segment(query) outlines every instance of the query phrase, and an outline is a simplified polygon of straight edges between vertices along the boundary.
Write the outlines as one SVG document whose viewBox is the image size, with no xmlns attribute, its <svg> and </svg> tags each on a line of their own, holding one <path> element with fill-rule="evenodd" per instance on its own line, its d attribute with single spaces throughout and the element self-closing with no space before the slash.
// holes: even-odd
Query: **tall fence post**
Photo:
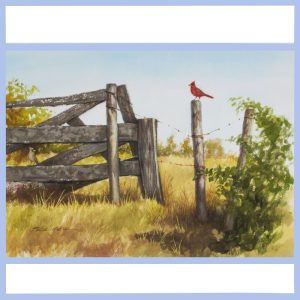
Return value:
<svg viewBox="0 0 300 300">
<path fill-rule="evenodd" d="M 136 124 L 138 120 L 137 119 L 134 112 L 130 98 L 126 85 L 121 85 L 117 87 L 117 100 L 123 119 L 125 123 L 134 123 Z M 133 142 L 129 143 L 131 150 L 133 156 L 138 156 L 138 147 L 137 143 Z M 138 180 L 141 192 L 143 197 L 145 197 L 145 193 L 141 178 L 141 176 L 138 176 Z"/>
<path fill-rule="evenodd" d="M 197 100 L 191 100 L 191 126 L 193 142 L 194 165 L 195 183 L 195 190 L 196 210 L 197 216 L 201 222 L 205 223 L 207 221 L 206 202 L 205 180 L 204 169 L 204 144 L 202 124 L 202 115 L 201 102 Z"/>
<path fill-rule="evenodd" d="M 245 144 L 249 139 L 250 138 L 253 125 L 253 116 L 254 110 L 252 109 L 246 109 L 245 111 L 243 123 L 242 136 L 242 143 L 240 146 L 240 152 L 237 164 L 237 168 L 240 169 L 244 167 L 246 163 L 246 149 Z"/>
<path fill-rule="evenodd" d="M 250 138 L 253 125 L 253 116 L 254 110 L 252 109 L 246 109 L 244 115 L 242 134 L 242 142 L 240 146 L 240 152 L 237 164 L 237 169 L 240 170 L 245 166 L 246 162 L 246 149 L 245 144 L 249 139 Z M 235 217 L 233 213 L 229 213 L 226 215 L 225 222 L 225 229 L 226 231 L 230 231 L 234 228 Z M 232 187 L 232 197 L 228 200 L 230 201 L 234 201 L 234 192 L 237 182 L 238 178 L 234 178 L 233 180 Z"/>
<path fill-rule="evenodd" d="M 149 198 L 155 198 L 159 203 L 164 203 L 163 193 L 161 186 L 161 182 L 157 160 L 157 121 L 154 119 L 149 118 L 149 119 L 144 118 L 138 120 L 138 153 L 141 171 L 141 177 L 143 188 L 144 193 L 144 197 Z"/>
<path fill-rule="evenodd" d="M 116 100 L 117 86 L 114 84 L 107 84 L 106 90 L 107 92 L 107 148 L 108 168 L 108 172 L 110 195 L 110 201 L 119 205 L 120 201 L 120 196 L 119 179 L 120 173 L 119 168 L 118 145 L 118 136 L 117 113 L 117 98 Z"/>
</svg>

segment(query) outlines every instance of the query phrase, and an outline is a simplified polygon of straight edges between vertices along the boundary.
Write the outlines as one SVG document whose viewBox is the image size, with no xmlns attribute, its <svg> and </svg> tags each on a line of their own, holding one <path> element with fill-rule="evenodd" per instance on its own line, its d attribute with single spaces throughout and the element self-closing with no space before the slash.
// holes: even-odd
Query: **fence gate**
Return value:
<svg viewBox="0 0 300 300">
<path fill-rule="evenodd" d="M 26 166 L 6 167 L 7 182 L 37 182 L 52 186 L 56 186 L 66 191 L 75 190 L 89 184 L 109 178 L 110 194 L 110 200 L 115 203 L 120 203 L 119 176 L 138 176 L 142 195 L 146 198 L 155 198 L 160 204 L 164 202 L 157 159 L 157 120 L 150 118 L 136 119 L 127 89 L 125 85 L 108 84 L 105 89 L 63 97 L 43 98 L 7 103 L 5 108 L 10 109 L 25 107 L 40 107 L 66 105 L 73 105 L 68 109 L 34 127 L 7 128 L 6 154 L 28 147 L 33 144 L 44 144 L 57 143 L 78 144 L 74 148 L 60 153 L 33 166 Z M 101 103 L 106 103 L 107 125 L 85 125 L 79 117 L 82 114 Z M 100 153 L 108 162 L 103 164 L 73 166 L 73 164 L 85 158 Z M 128 142 L 134 157 L 126 160 L 119 161 L 118 147 Z M 121 112 L 124 123 L 117 123 L 117 109 Z M 70 126 L 61 126 L 66 123 Z"/>
</svg>

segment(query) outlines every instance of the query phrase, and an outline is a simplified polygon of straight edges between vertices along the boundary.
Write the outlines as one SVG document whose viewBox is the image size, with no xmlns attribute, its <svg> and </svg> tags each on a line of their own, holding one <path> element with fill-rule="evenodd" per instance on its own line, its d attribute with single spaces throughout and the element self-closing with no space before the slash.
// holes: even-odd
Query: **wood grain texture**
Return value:
<svg viewBox="0 0 300 300">
<path fill-rule="evenodd" d="M 125 123 L 137 123 L 137 119 L 135 115 L 131 101 L 126 85 L 121 85 L 117 87 L 117 100 L 122 116 L 123 119 Z M 138 154 L 138 146 L 136 142 L 130 142 L 129 145 L 133 156 L 137 156 Z M 141 192 L 142 192 L 143 197 L 145 197 L 145 193 L 142 182 L 141 178 L 139 176 L 138 180 Z"/>
<path fill-rule="evenodd" d="M 87 157 L 103 152 L 107 150 L 107 146 L 106 143 L 93 143 L 91 144 L 83 144 L 79 146 L 66 151 L 60 153 L 41 162 L 39 165 L 71 165 Z"/>
<path fill-rule="evenodd" d="M 129 94 L 127 90 L 126 85 L 121 85 L 117 87 L 117 100 L 123 119 L 125 123 L 137 123 L 137 119 L 133 110 L 133 109 Z"/>
<path fill-rule="evenodd" d="M 138 122 L 138 153 L 141 171 L 141 178 L 143 186 L 144 194 L 146 198 L 152 198 L 156 199 L 160 203 L 164 203 L 164 200 L 161 185 L 161 181 L 159 172 L 159 168 L 157 162 L 157 121 L 154 119 L 139 119 Z"/>
<path fill-rule="evenodd" d="M 6 129 L 7 144 L 17 144 L 21 143 L 25 144 L 40 143 L 98 143 L 107 141 L 107 126 L 103 125 L 90 125 L 88 126 L 79 126 L 75 127 L 71 126 L 48 126 L 28 128 L 27 127 L 11 128 Z M 122 142 L 137 141 L 137 124 L 118 124 L 118 129 L 119 141 Z"/>
<path fill-rule="evenodd" d="M 61 195 L 62 192 L 66 194 L 66 193 L 75 191 L 76 190 L 87 185 L 86 182 L 82 183 L 83 182 L 79 182 L 77 183 L 44 183 L 40 183 L 38 184 L 43 184 L 44 186 L 45 191 L 51 191 L 51 194 L 54 193 L 53 196 L 56 192 L 57 195 Z M 80 119 L 78 115 L 82 114 L 82 113 L 91 108 L 95 106 L 93 104 L 97 105 L 98 103 L 93 102 L 93 103 L 88 104 L 78 104 L 72 107 L 69 111 L 72 112 L 75 110 L 80 111 L 80 113 L 74 114 L 73 113 L 74 118 L 71 119 L 66 123 L 72 126 L 85 126 L 84 122 Z M 52 156 L 52 160 L 48 160 L 43 161 L 41 165 L 47 165 L 47 161 L 50 166 L 52 161 L 52 164 L 59 164 L 59 162 L 55 161 L 55 157 L 65 152 L 62 152 L 53 157 Z M 95 182 L 91 181 L 90 180 L 89 184 Z"/>
<path fill-rule="evenodd" d="M 117 87 L 117 100 L 123 119 L 125 123 L 137 123 L 137 119 L 134 113 L 130 98 L 127 89 L 125 85 L 122 85 Z M 131 141 L 130 146 L 132 153 L 134 156 L 138 154 L 138 150 L 137 143 Z"/>
<path fill-rule="evenodd" d="M 90 102 L 92 103 L 84 104 L 78 104 L 68 109 L 49 119 L 35 126 L 36 127 L 50 126 L 59 125 L 66 123 L 73 126 L 82 126 L 85 124 L 80 120 L 79 116 L 89 110 L 100 103 L 96 102 Z M 12 153 L 12 152 L 23 149 L 27 147 L 27 145 L 19 144 L 16 144 L 12 145 L 8 145 L 6 148 L 6 154 Z"/>
<path fill-rule="evenodd" d="M 38 165 L 71 165 L 83 159 L 94 155 L 99 154 L 103 155 L 106 160 L 107 156 L 107 144 L 105 143 L 90 143 L 88 144 L 83 144 L 77 147 L 67 150 L 45 160 L 39 163 L 41 164 Z M 125 143 L 120 143 L 119 146 L 123 145 Z"/>
<path fill-rule="evenodd" d="M 63 166 L 59 165 L 53 166 L 33 166 L 11 167 L 7 167 L 6 170 L 7 182 L 41 182 L 50 183 L 54 182 L 59 183 L 72 183 L 89 181 L 99 181 L 108 178 L 108 163 L 104 164 L 93 165 L 73 166 Z M 139 163 L 138 160 L 132 160 L 126 161 L 120 161 L 120 176 L 138 176 L 140 173 Z"/>
<path fill-rule="evenodd" d="M 85 126 L 85 123 L 78 117 L 76 117 L 72 119 L 67 122 L 68 125 L 73 126 Z"/>
<path fill-rule="evenodd" d="M 81 115 L 94 107 L 100 103 L 96 102 L 90 102 L 92 103 L 83 104 L 79 104 L 72 106 L 72 107 L 45 121 L 40 123 L 41 124 L 36 125 L 36 127 L 51 126 L 58 125 L 62 125 L 65 123 L 73 122 L 73 120 L 78 120 L 79 119 L 80 125 L 81 126 L 85 125 L 79 118 L 77 118 Z M 79 126 L 77 125 L 72 125 L 75 126 Z"/>
<path fill-rule="evenodd" d="M 11 102 L 6 104 L 6 108 L 25 107 L 41 107 L 50 106 L 69 105 L 83 103 L 81 104 L 86 104 L 90 102 L 96 102 L 101 103 L 106 101 L 107 97 L 106 90 L 100 90 L 72 95 L 60 97 L 38 98 L 39 99 L 26 100 Z"/>
<path fill-rule="evenodd" d="M 108 96 L 107 99 L 107 128 L 106 126 L 107 134 L 107 151 L 108 171 L 109 181 L 110 197 L 110 201 L 119 205 L 120 201 L 120 193 L 119 178 L 120 174 L 119 165 L 118 142 L 120 138 L 118 134 L 117 115 L 117 100 L 116 96 L 117 90 L 117 86 L 114 84 L 108 84 L 107 87 Z"/>
<path fill-rule="evenodd" d="M 78 182 L 76 183 L 44 183 L 45 188 L 48 190 L 55 191 L 53 192 L 59 193 L 63 192 L 65 193 L 72 192 L 85 186 L 88 185 L 86 182 Z M 71 126 L 85 126 L 84 122 L 79 118 L 79 115 L 83 113 L 84 111 L 79 114 L 78 114 L 73 118 L 68 121 L 67 124 Z M 78 104 L 74 106 L 70 109 L 78 107 L 82 107 L 86 109 L 87 110 L 95 106 L 92 104 L 96 102 L 91 102 L 93 103 L 83 104 Z M 56 164 L 59 165 L 59 162 L 55 161 L 55 157 L 58 157 L 56 156 L 62 154 L 65 152 L 62 152 L 53 157 L 52 158 L 52 162 L 57 162 L 52 164 Z M 52 165 L 51 164 L 51 160 L 44 160 L 41 165 L 47 165 L 47 161 L 48 161 L 48 165 Z M 94 181 L 90 181 L 89 184 L 94 183 Z M 98 104 L 97 102 L 96 105 Z"/>
<path fill-rule="evenodd" d="M 191 100 L 191 128 L 193 140 L 194 169 L 195 179 L 195 190 L 196 210 L 197 216 L 200 221 L 204 223 L 207 222 L 206 201 L 205 179 L 204 170 L 204 144 L 202 124 L 202 115 L 201 102 L 197 100 Z"/>
</svg>

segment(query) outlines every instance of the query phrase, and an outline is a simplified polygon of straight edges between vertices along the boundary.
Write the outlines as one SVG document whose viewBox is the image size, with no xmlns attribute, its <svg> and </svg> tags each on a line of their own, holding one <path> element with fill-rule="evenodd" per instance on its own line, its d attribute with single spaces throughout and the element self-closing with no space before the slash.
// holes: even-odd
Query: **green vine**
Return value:
<svg viewBox="0 0 300 300">
<path fill-rule="evenodd" d="M 246 149 L 246 166 L 239 170 L 235 167 L 229 167 L 223 168 L 220 166 L 210 169 L 206 169 L 206 174 L 209 180 L 217 183 L 217 191 L 220 197 L 225 199 L 224 217 L 227 214 L 233 214 L 235 218 L 234 226 L 232 230 L 225 233 L 222 245 L 224 251 L 229 250 L 233 247 L 239 247 L 244 250 L 251 250 L 256 249 L 261 253 L 265 252 L 268 245 L 272 242 L 279 238 L 280 234 L 277 229 L 281 224 L 286 211 L 286 206 L 285 195 L 293 183 L 293 178 L 290 173 L 288 164 L 293 158 L 292 146 L 291 139 L 293 135 L 293 130 L 291 124 L 285 117 L 275 115 L 272 109 L 250 99 L 236 98 L 228 99 L 237 112 L 241 112 L 248 108 L 253 108 L 256 128 L 254 134 L 247 142 L 243 142 L 240 135 L 231 139 L 239 145 L 243 143 Z"/>
</svg>

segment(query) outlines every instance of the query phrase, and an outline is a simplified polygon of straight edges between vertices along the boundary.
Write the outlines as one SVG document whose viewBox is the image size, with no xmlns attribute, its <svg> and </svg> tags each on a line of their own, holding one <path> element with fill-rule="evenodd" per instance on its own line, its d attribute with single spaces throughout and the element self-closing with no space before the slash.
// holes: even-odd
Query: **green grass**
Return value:
<svg viewBox="0 0 300 300">
<path fill-rule="evenodd" d="M 75 192 L 66 198 L 64 202 L 54 206 L 52 197 L 41 194 L 32 195 L 33 203 L 24 203 L 23 199 L 8 199 L 7 206 L 7 256 L 14 256 L 103 256 L 219 256 L 223 255 L 210 250 L 210 245 L 221 238 L 222 234 L 215 225 L 218 213 L 222 208 L 222 201 L 217 197 L 213 183 L 207 183 L 207 203 L 210 221 L 207 225 L 201 225 L 194 216 L 194 193 L 193 168 L 189 166 L 180 166 L 172 164 L 192 164 L 192 159 L 176 156 L 160 157 L 160 165 L 163 187 L 167 205 L 162 206 L 149 199 L 142 199 L 136 178 L 125 177 L 121 179 L 121 189 L 122 203 L 119 207 L 108 203 L 108 185 L 107 181 L 98 182 Z M 283 236 L 278 242 L 270 246 L 265 256 L 293 256 L 293 223 L 290 217 L 282 226 Z M 222 166 L 236 164 L 233 158 L 219 160 L 207 160 L 206 166 L 211 167 L 221 164 Z M 232 256 L 258 256 L 257 251 L 242 252 L 238 249 L 234 249 L 226 255 Z M 98 163 L 100 158 L 88 158 L 80 163 Z M 292 192 L 286 198 L 292 199 Z"/>
</svg>

